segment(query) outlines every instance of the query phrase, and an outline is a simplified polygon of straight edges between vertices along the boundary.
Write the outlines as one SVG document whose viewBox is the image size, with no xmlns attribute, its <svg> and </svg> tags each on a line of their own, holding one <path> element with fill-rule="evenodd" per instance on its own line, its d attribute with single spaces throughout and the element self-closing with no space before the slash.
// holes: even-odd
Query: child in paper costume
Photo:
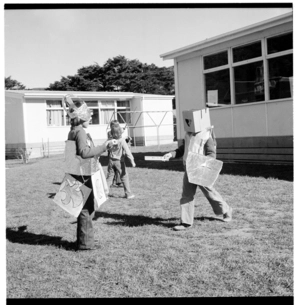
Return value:
<svg viewBox="0 0 300 305">
<path fill-rule="evenodd" d="M 114 125 L 111 129 L 111 137 L 117 141 L 117 145 L 112 146 L 108 151 L 109 155 L 109 159 L 107 177 L 107 182 L 109 189 L 113 182 L 114 177 L 116 173 L 120 175 L 120 178 L 124 188 L 125 194 L 125 198 L 130 199 L 136 197 L 132 194 L 129 183 L 129 178 L 125 163 L 125 156 L 129 159 L 133 167 L 137 166 L 134 161 L 134 157 L 129 149 L 125 139 L 122 136 L 122 129 L 120 125 Z"/>
<path fill-rule="evenodd" d="M 68 135 L 68 141 L 74 141 L 76 145 L 76 155 L 70 158 L 73 160 L 66 160 L 67 168 L 69 164 L 69 169 L 66 169 L 66 172 L 92 190 L 81 211 L 77 219 L 77 250 L 92 250 L 96 249 L 94 238 L 94 233 L 92 221 L 95 212 L 94 199 L 94 192 L 92 182 L 92 174 L 100 169 L 101 166 L 97 159 L 103 152 L 107 150 L 107 146 L 112 145 L 112 141 L 108 141 L 99 146 L 95 146 L 91 137 L 84 129 L 88 127 L 91 116 L 91 111 L 83 101 L 78 98 L 76 102 L 74 96 L 68 95 L 63 99 L 63 105 L 68 114 L 71 119 L 71 129 Z M 75 161 L 78 162 L 78 159 L 82 160 L 77 168 L 72 167 Z M 106 181 L 102 181 L 106 186 Z M 94 162 L 85 162 L 90 160 Z M 78 173 L 76 176 L 73 172 Z M 64 105 L 67 104 L 68 108 Z"/>
<path fill-rule="evenodd" d="M 173 229 L 177 231 L 185 230 L 193 225 L 194 217 L 194 197 L 198 186 L 210 203 L 215 214 L 221 217 L 220 219 L 226 222 L 230 221 L 232 217 L 232 209 L 224 200 L 220 194 L 216 191 L 214 187 L 209 187 L 201 185 L 197 185 L 189 182 L 186 166 L 186 162 L 188 155 L 190 143 L 195 146 L 191 148 L 200 154 L 212 158 L 216 158 L 216 143 L 213 135 L 212 128 L 206 128 L 198 133 L 186 132 L 184 142 L 179 148 L 164 155 L 164 159 L 168 160 L 171 158 L 179 158 L 183 157 L 183 162 L 185 169 L 183 183 L 182 196 L 180 200 L 181 218 L 180 225 L 175 226 Z"/>
</svg>

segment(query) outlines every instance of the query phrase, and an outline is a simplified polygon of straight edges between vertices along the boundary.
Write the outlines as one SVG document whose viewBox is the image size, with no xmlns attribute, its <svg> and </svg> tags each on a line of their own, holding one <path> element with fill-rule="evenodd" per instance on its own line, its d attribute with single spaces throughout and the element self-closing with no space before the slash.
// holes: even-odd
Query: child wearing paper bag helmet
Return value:
<svg viewBox="0 0 300 305">
<path fill-rule="evenodd" d="M 194 197 L 198 186 L 211 205 L 214 212 L 217 216 L 220 216 L 220 220 L 227 222 L 232 220 L 232 209 L 225 201 L 212 185 L 209 187 L 201 185 L 197 185 L 189 182 L 187 169 L 185 168 L 190 142 L 193 145 L 197 145 L 196 150 L 199 154 L 216 159 L 216 143 L 213 131 L 210 125 L 209 109 L 204 110 L 192 111 L 184 111 L 183 114 L 184 126 L 186 132 L 184 142 L 179 148 L 164 155 L 165 160 L 169 160 L 171 158 L 179 158 L 183 157 L 183 162 L 185 169 L 183 183 L 182 196 L 180 200 L 181 220 L 180 224 L 172 228 L 177 231 L 185 230 L 193 225 L 194 215 Z"/>
<path fill-rule="evenodd" d="M 63 100 L 63 106 L 71 120 L 71 128 L 68 137 L 68 141 L 75 141 L 76 147 L 76 155 L 81 157 L 83 159 L 87 159 L 99 156 L 110 146 L 115 145 L 114 141 L 107 141 L 103 144 L 99 146 L 95 146 L 91 137 L 84 129 L 87 128 L 91 119 L 91 111 L 84 101 L 72 95 L 66 95 Z M 92 221 L 95 213 L 93 187 L 91 177 L 91 175 L 72 175 L 74 178 L 83 183 L 92 190 L 81 211 L 77 219 L 77 251 L 82 250 L 93 250 L 98 248 L 95 246 L 94 233 Z"/>
</svg>

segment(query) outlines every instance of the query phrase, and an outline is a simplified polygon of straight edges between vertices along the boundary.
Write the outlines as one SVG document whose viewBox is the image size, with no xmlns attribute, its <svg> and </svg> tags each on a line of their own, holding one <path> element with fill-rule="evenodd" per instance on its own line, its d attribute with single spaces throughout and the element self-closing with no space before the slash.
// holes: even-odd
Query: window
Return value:
<svg viewBox="0 0 300 305">
<path fill-rule="evenodd" d="M 281 35 L 274 37 L 268 38 L 267 40 L 267 44 L 268 54 L 271 54 L 279 52 L 293 49 L 293 36 L 292 32 L 290 33 Z"/>
<path fill-rule="evenodd" d="M 269 74 L 269 88 L 270 100 L 285 98 L 289 98 L 293 96 L 293 55 L 289 53 L 289 55 L 272 58 L 268 60 Z"/>
<path fill-rule="evenodd" d="M 235 93 L 235 98 L 236 104 L 250 103 L 253 102 L 262 101 L 265 99 L 264 94 L 263 61 L 253 63 L 239 66 L 234 68 Z"/>
<path fill-rule="evenodd" d="M 131 122 L 131 118 L 130 113 L 125 113 L 130 110 L 130 104 L 129 100 L 121 101 L 107 100 L 109 101 L 101 101 L 100 104 L 101 104 L 100 119 L 101 124 L 109 124 L 111 120 L 117 120 L 122 124 Z"/>
<path fill-rule="evenodd" d="M 111 101 L 101 101 L 100 103 L 101 107 L 100 116 L 100 123 L 103 124 L 109 124 L 111 120 L 116 119 L 115 116 L 115 101 L 113 100 L 109 100 Z"/>
<path fill-rule="evenodd" d="M 230 82 L 229 69 L 224 69 L 226 70 L 215 71 L 217 72 L 207 73 L 205 74 L 206 96 L 206 102 L 210 104 L 230 104 L 231 102 L 230 87 Z"/>
<path fill-rule="evenodd" d="M 229 64 L 228 63 L 228 56 L 227 51 L 226 51 L 207 56 L 204 57 L 204 69 L 209 69 L 225 65 Z"/>
<path fill-rule="evenodd" d="M 126 101 L 117 101 L 117 113 L 118 121 L 121 123 L 131 123 L 131 114 L 127 111 L 130 111 L 129 101 L 128 100 Z"/>
<path fill-rule="evenodd" d="M 98 101 L 85 101 L 87 105 L 91 110 L 92 111 L 92 115 L 90 123 L 92 125 L 99 124 L 99 110 Z"/>
<path fill-rule="evenodd" d="M 205 87 L 206 103 L 207 107 L 219 106 L 233 104 L 241 104 L 265 101 L 269 101 L 293 97 L 293 32 L 279 34 L 271 37 L 263 37 L 258 41 L 236 46 L 228 46 L 228 50 L 209 55 L 203 56 L 203 65 L 204 69 L 203 74 Z"/>
<path fill-rule="evenodd" d="M 66 115 L 63 108 L 61 100 L 47 100 L 46 103 L 47 110 L 46 108 L 47 116 L 47 125 L 50 126 L 64 126 L 66 121 Z"/>
<path fill-rule="evenodd" d="M 239 47 L 233 48 L 233 62 L 237 62 L 251 59 L 256 58 L 262 56 L 261 41 L 253 43 L 246 45 L 244 45 Z"/>
</svg>

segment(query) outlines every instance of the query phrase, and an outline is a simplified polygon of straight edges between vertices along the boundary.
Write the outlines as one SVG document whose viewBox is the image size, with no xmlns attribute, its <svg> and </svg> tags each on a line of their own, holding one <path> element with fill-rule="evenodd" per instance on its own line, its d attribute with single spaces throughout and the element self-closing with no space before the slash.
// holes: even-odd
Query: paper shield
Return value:
<svg viewBox="0 0 300 305">
<path fill-rule="evenodd" d="M 95 210 L 97 211 L 104 202 L 108 199 L 107 194 L 108 196 L 108 188 L 106 180 L 102 167 L 101 167 L 99 171 L 92 175 L 92 181 L 94 197 L 94 202 Z"/>
<path fill-rule="evenodd" d="M 82 209 L 92 190 L 68 174 L 66 174 L 60 187 L 58 192 L 54 197 L 53 201 L 63 209 L 73 216 L 77 218 Z"/>
<path fill-rule="evenodd" d="M 208 187 L 212 187 L 218 177 L 223 165 L 223 162 L 210 157 L 206 157 L 206 156 L 191 152 L 189 152 L 187 157 L 186 164 L 186 168 L 189 182 L 194 184 Z"/>
</svg>

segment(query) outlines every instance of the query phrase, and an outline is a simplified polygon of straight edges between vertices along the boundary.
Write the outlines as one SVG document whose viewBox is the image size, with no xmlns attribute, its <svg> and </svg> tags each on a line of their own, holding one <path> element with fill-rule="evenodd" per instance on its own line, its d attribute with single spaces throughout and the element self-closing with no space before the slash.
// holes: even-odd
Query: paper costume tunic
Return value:
<svg viewBox="0 0 300 305">
<path fill-rule="evenodd" d="M 187 173 L 189 182 L 191 183 L 208 187 L 212 187 L 216 180 L 222 168 L 223 162 L 214 158 L 205 156 L 204 148 L 208 141 L 212 141 L 211 134 L 211 129 L 207 129 L 197 133 L 186 133 L 185 138 L 185 148 L 183 157 L 183 161 L 186 166 Z"/>
</svg>

